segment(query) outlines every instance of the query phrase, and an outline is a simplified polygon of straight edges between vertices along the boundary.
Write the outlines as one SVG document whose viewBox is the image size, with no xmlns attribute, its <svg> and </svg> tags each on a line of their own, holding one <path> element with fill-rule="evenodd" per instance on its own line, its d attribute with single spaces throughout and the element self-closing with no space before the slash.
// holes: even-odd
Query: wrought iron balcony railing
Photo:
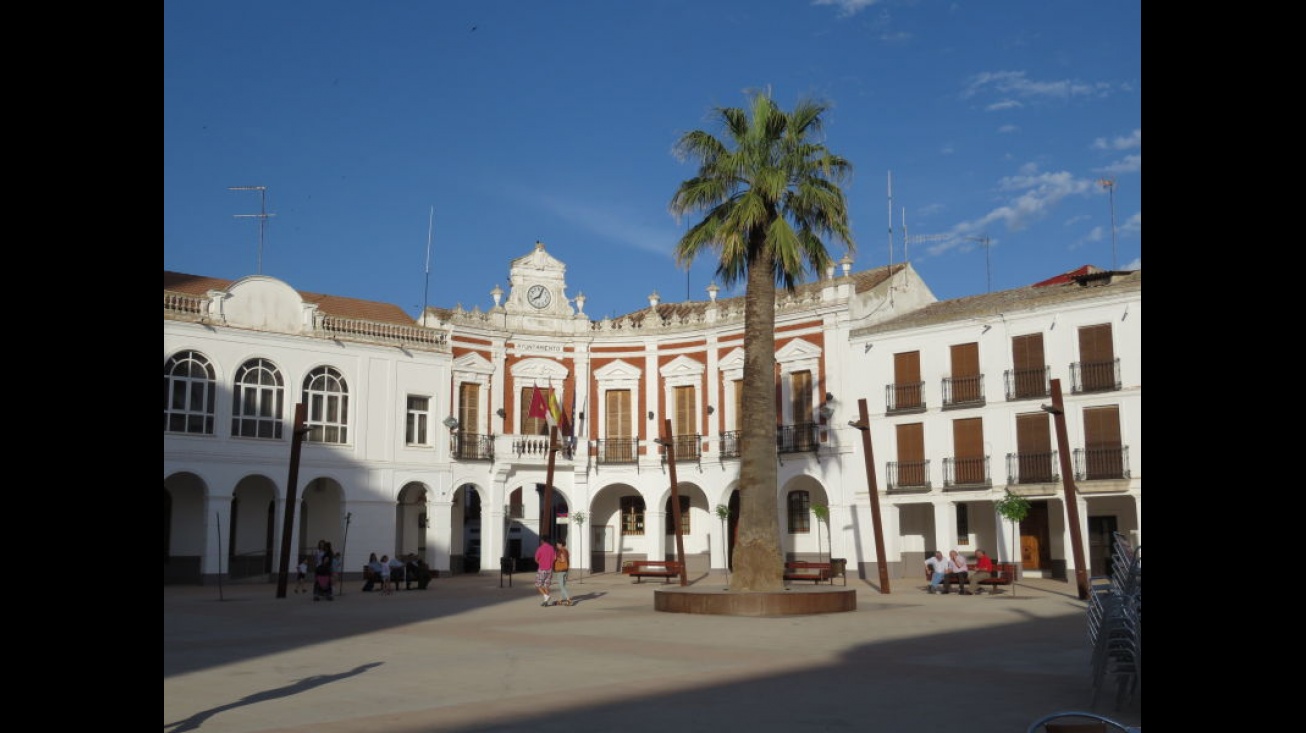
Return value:
<svg viewBox="0 0 1306 733">
<path fill-rule="evenodd" d="M 595 458 L 598 464 L 624 464 L 637 463 L 638 459 L 640 442 L 638 438 L 610 438 L 597 440 Z"/>
<path fill-rule="evenodd" d="M 471 433 L 459 431 L 455 431 L 450 434 L 451 446 L 451 454 L 454 459 L 461 460 L 494 460 L 494 436 Z"/>
<path fill-rule="evenodd" d="M 949 457 L 944 459 L 944 488 L 963 489 L 982 489 L 991 487 L 991 478 L 989 470 L 989 456 L 975 458 L 963 458 Z"/>
<path fill-rule="evenodd" d="M 886 490 L 892 492 L 919 492 L 928 491 L 932 488 L 929 478 L 929 460 L 921 461 L 899 462 L 889 462 L 886 466 Z"/>
<path fill-rule="evenodd" d="M 701 434 L 686 434 L 672 436 L 672 441 L 676 462 L 695 461 L 701 459 Z M 666 462 L 666 449 L 664 445 L 660 450 L 662 461 Z"/>
<path fill-rule="evenodd" d="M 1070 365 L 1071 375 L 1071 393 L 1085 393 L 1121 390 L 1120 367 L 1120 362 L 1117 358 L 1113 360 L 1097 362 L 1075 362 Z"/>
<path fill-rule="evenodd" d="M 777 427 L 777 449 L 779 453 L 816 452 L 819 448 L 819 425 L 815 423 L 802 423 Z"/>
<path fill-rule="evenodd" d="M 983 406 L 986 402 L 984 392 L 983 375 L 975 375 L 971 376 L 943 378 L 942 382 L 943 400 L 942 409 Z"/>
<path fill-rule="evenodd" d="M 1014 369 L 1004 372 L 1004 383 L 1007 401 L 1043 398 L 1050 396 L 1050 368 L 1046 366 L 1037 368 Z"/>
<path fill-rule="evenodd" d="M 718 453 L 721 458 L 740 458 L 740 443 L 741 431 L 727 431 L 720 434 L 720 443 Z"/>
<path fill-rule="evenodd" d="M 1057 451 L 1048 452 L 1026 452 L 1006 454 L 1006 467 L 1009 485 L 1026 484 L 1059 483 L 1061 479 Z"/>
<path fill-rule="evenodd" d="M 913 382 L 911 383 L 898 383 L 886 385 L 885 391 L 886 399 L 886 412 L 892 414 L 922 412 L 927 409 L 923 395 L 924 382 Z"/>
<path fill-rule="evenodd" d="M 1075 477 L 1077 481 L 1130 479 L 1128 453 L 1128 446 L 1110 446 L 1096 448 L 1076 449 L 1073 454 Z"/>
</svg>

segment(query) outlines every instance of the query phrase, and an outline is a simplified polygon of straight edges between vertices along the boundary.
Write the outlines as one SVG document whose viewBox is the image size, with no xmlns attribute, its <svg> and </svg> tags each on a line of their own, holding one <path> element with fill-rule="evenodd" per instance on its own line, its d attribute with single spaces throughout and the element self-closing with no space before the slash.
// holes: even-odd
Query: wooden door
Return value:
<svg viewBox="0 0 1306 733">
<path fill-rule="evenodd" d="M 1022 534 L 1020 539 L 1021 555 L 1021 563 L 1024 570 L 1037 570 L 1042 568 L 1039 561 L 1040 549 L 1040 542 L 1038 536 Z"/>
</svg>

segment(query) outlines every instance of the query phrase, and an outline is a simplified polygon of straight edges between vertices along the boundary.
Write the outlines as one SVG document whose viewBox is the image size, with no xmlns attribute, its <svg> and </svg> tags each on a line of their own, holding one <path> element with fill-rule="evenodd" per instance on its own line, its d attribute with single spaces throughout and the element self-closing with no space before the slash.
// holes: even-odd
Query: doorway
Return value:
<svg viewBox="0 0 1306 733">
<path fill-rule="evenodd" d="M 1088 521 L 1089 567 L 1090 575 L 1097 577 L 1107 577 L 1111 575 L 1114 557 L 1114 536 L 1118 529 L 1118 524 L 1116 516 L 1089 516 Z"/>
</svg>

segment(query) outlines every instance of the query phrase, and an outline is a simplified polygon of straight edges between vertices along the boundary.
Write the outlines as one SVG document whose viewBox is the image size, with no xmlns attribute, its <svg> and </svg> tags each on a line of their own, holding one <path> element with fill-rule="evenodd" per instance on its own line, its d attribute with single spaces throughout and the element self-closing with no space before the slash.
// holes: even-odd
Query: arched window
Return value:
<svg viewBox="0 0 1306 733">
<path fill-rule="evenodd" d="M 175 355 L 165 363 L 164 380 L 164 431 L 168 432 L 210 435 L 214 433 L 216 381 L 214 369 L 206 357 L 196 351 L 184 351 Z"/>
<path fill-rule="evenodd" d="M 279 439 L 283 436 L 284 388 L 282 374 L 269 360 L 259 358 L 248 361 L 237 370 L 233 386 L 232 421 L 232 436 L 239 437 Z"/>
<path fill-rule="evenodd" d="M 306 440 L 313 442 L 344 444 L 348 442 L 348 388 L 343 376 L 334 367 L 324 366 L 311 371 L 304 381 L 304 401 L 307 406 L 306 426 L 309 430 Z"/>
<path fill-rule="evenodd" d="M 792 491 L 788 494 L 787 501 L 788 529 L 790 534 L 808 533 L 810 529 L 810 496 L 808 491 Z"/>
<path fill-rule="evenodd" d="M 645 505 L 643 498 L 638 496 L 625 496 L 620 498 L 620 504 L 622 523 L 622 535 L 644 535 Z"/>
<path fill-rule="evenodd" d="M 690 534 L 690 512 L 691 502 L 689 497 L 683 495 L 678 497 L 680 502 L 680 521 L 681 535 L 686 536 Z M 668 497 L 666 505 L 666 534 L 670 535 L 674 534 L 674 519 L 672 498 Z"/>
</svg>

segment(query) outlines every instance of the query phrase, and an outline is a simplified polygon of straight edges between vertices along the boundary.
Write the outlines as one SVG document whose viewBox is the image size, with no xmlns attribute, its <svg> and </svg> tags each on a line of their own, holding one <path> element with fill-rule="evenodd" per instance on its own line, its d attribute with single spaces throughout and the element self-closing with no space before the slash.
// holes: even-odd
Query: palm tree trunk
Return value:
<svg viewBox="0 0 1306 733">
<path fill-rule="evenodd" d="M 778 479 L 776 433 L 776 391 L 774 350 L 775 296 L 774 262 L 764 243 L 759 243 L 750 250 L 760 254 L 748 267 L 745 301 L 745 358 L 743 374 L 740 488 L 740 513 L 733 559 L 732 591 L 774 591 L 783 589 L 783 562 L 778 521 Z"/>
</svg>

